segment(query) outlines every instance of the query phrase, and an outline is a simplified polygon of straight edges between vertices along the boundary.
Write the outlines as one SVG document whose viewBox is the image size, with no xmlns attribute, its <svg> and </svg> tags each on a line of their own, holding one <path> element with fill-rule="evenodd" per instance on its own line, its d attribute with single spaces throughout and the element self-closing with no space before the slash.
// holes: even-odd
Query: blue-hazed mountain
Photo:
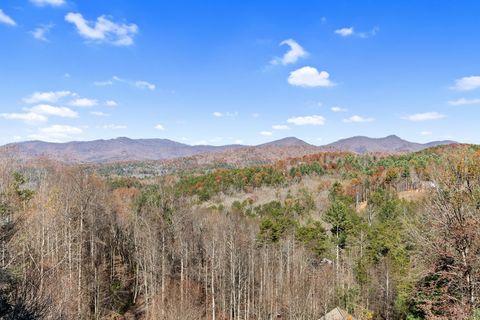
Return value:
<svg viewBox="0 0 480 320">
<path fill-rule="evenodd" d="M 364 136 L 357 136 L 339 140 L 327 146 L 340 150 L 361 153 L 374 152 L 389 153 L 413 152 L 422 150 L 427 148 L 441 145 L 454 144 L 458 142 L 448 140 L 442 141 L 435 141 L 424 144 L 406 141 L 395 135 L 391 135 L 381 138 L 372 138 Z"/>
<path fill-rule="evenodd" d="M 164 160 L 205 155 L 215 159 L 224 157 L 230 159 L 237 158 L 237 162 L 253 160 L 249 158 L 257 158 L 265 161 L 298 156 L 328 150 L 334 150 L 349 151 L 359 153 L 373 152 L 392 153 L 417 151 L 433 146 L 456 143 L 452 141 L 439 141 L 423 144 L 406 141 L 396 136 L 392 135 L 382 138 L 372 138 L 360 136 L 340 140 L 325 146 L 314 146 L 294 137 L 289 137 L 255 146 L 235 145 L 214 146 L 208 145 L 189 145 L 166 139 L 132 139 L 123 137 L 109 140 L 77 141 L 62 143 L 57 143 L 38 141 L 29 141 L 10 144 L 0 147 L 0 155 L 12 157 L 21 160 L 27 160 L 39 158 L 45 158 L 74 163 L 99 163 L 121 161 L 154 160 Z"/>
<path fill-rule="evenodd" d="M 227 149 L 231 149 L 243 147 L 239 145 L 216 146 L 202 145 L 197 145 L 193 146 L 166 139 L 132 139 L 124 137 L 114 139 L 86 141 L 75 141 L 63 143 L 57 143 L 38 141 L 29 141 L 5 145 L 2 148 L 11 154 L 19 157 L 28 159 L 40 157 L 50 158 L 68 162 L 90 163 L 95 162 L 125 161 L 144 160 L 152 160 L 169 159 L 190 156 L 203 153 L 221 152 Z"/>
</svg>

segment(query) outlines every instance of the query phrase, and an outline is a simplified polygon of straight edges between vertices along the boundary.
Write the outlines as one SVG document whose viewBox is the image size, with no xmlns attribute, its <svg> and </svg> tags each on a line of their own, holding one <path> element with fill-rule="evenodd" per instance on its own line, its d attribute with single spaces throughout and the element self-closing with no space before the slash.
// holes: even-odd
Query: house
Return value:
<svg viewBox="0 0 480 320">
<path fill-rule="evenodd" d="M 358 320 L 352 316 L 342 309 L 338 307 L 336 307 L 318 320 Z"/>
</svg>

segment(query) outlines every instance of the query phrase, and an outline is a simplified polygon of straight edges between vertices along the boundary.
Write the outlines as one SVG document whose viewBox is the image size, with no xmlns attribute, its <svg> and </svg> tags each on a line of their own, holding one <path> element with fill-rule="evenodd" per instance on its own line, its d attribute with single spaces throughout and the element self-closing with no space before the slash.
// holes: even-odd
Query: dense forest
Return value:
<svg viewBox="0 0 480 320">
<path fill-rule="evenodd" d="M 325 152 L 256 167 L 197 170 L 141 178 L 108 174 L 103 170 L 46 162 L 28 165 L 5 160 L 0 165 L 0 318 L 5 319 L 273 319 L 319 319 L 337 305 L 359 319 L 480 319 L 479 285 L 480 264 L 480 152 L 475 146 L 457 145 L 433 148 L 405 155 L 365 155 Z"/>
</svg>

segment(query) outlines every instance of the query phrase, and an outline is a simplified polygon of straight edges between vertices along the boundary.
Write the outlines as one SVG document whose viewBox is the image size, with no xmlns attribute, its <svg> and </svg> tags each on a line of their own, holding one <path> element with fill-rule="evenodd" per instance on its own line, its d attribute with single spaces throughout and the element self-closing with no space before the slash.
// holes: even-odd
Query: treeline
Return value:
<svg viewBox="0 0 480 320">
<path fill-rule="evenodd" d="M 461 148 L 452 153 L 430 155 L 424 165 L 416 158 L 371 159 L 377 168 L 366 157 L 355 159 L 336 159 L 327 165 L 318 159 L 288 165 L 214 171 L 201 175 L 177 177 L 162 177 L 148 180 L 103 178 L 88 170 L 58 166 L 45 166 L 32 171 L 5 162 L 0 164 L 0 250 L 0 318 L 15 319 L 318 319 L 335 306 L 340 306 L 361 319 L 478 319 L 478 281 L 480 274 L 480 152 L 469 148 Z M 320 184 L 318 190 L 297 189 L 272 201 L 263 202 L 251 199 L 219 207 L 207 207 L 203 202 L 221 192 L 251 192 L 250 188 L 293 186 L 306 175 L 337 182 Z M 423 200 L 411 202 L 399 198 L 397 187 L 401 179 L 429 179 Z M 366 180 L 366 207 L 359 211 L 357 183 Z M 329 198 L 323 206 L 315 202 L 315 192 L 326 192 Z M 390 180 L 388 171 L 400 167 L 399 175 Z"/>
</svg>

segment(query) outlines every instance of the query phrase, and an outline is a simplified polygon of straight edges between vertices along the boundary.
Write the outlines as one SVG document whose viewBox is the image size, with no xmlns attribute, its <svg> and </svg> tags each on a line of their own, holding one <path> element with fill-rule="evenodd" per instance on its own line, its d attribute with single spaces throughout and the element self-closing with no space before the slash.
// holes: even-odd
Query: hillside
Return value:
<svg viewBox="0 0 480 320">
<path fill-rule="evenodd" d="M 456 300 L 448 299 L 448 291 L 431 294 L 431 286 L 424 286 L 434 277 L 441 279 L 440 288 L 458 284 L 465 287 L 469 283 L 462 273 L 445 272 L 445 248 L 449 249 L 448 267 L 461 270 L 467 257 L 473 273 L 479 274 L 478 257 L 480 242 L 472 242 L 466 255 L 462 250 L 465 239 L 478 239 L 479 221 L 478 199 L 463 190 L 468 183 L 474 191 L 480 189 L 478 146 L 455 145 L 432 148 L 419 152 L 376 156 L 343 152 L 323 152 L 294 159 L 284 159 L 273 165 L 261 165 L 190 172 L 180 170 L 156 177 L 119 176 L 113 171 L 108 174 L 93 174 L 88 166 L 41 162 L 36 167 L 12 161 L 0 161 L 0 211 L 13 222 L 3 222 L 7 241 L 4 249 L 10 265 L 0 271 L 0 302 L 23 307 L 23 300 L 15 299 L 17 290 L 28 290 L 32 297 L 27 306 L 41 315 L 27 319 L 56 319 L 60 308 L 66 319 L 77 319 L 78 314 L 90 315 L 80 319 L 93 319 L 95 311 L 106 319 L 164 319 L 207 320 L 206 307 L 226 320 L 233 309 L 241 319 L 270 319 L 272 300 L 280 305 L 277 319 L 321 319 L 324 313 L 338 305 L 339 296 L 353 306 L 349 311 L 359 319 L 429 319 L 422 316 L 424 308 L 448 312 L 446 319 L 474 319 L 456 315 L 468 292 Z M 243 154 L 257 150 L 308 150 L 308 146 L 264 146 L 236 149 Z M 344 297 L 342 289 L 364 287 Z M 387 280 L 389 287 L 388 298 L 383 285 Z M 429 192 L 433 186 L 446 192 Z M 459 212 L 459 219 L 451 219 L 452 213 Z M 0 315 L 0 319 L 26 319 L 19 317 L 5 318 Z M 471 210 L 454 210 L 460 206 Z M 463 219 L 473 221 L 465 226 Z M 366 311 L 373 316 L 364 318 Z"/>
</svg>

